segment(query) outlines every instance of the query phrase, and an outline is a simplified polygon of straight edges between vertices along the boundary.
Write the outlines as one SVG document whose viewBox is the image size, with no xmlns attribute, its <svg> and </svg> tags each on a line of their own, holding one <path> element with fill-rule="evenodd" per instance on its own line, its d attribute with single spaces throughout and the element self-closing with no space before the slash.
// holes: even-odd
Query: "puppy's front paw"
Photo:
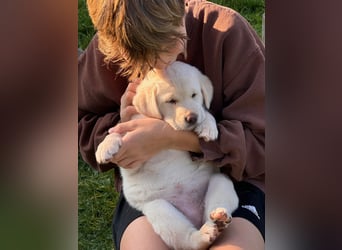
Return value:
<svg viewBox="0 0 342 250">
<path fill-rule="evenodd" d="M 115 154 L 116 154 L 121 146 L 122 142 L 121 135 L 116 133 L 112 133 L 112 134 L 107 135 L 104 140 L 100 143 L 95 154 L 96 158 L 96 161 L 101 164 L 106 163 L 108 163 L 113 156 Z"/>
<path fill-rule="evenodd" d="M 218 135 L 218 130 L 217 128 L 215 119 L 213 118 L 211 114 L 208 113 L 208 114 L 205 120 L 195 128 L 195 132 L 197 133 L 199 137 L 204 139 L 205 141 L 209 141 L 217 139 Z"/>
</svg>

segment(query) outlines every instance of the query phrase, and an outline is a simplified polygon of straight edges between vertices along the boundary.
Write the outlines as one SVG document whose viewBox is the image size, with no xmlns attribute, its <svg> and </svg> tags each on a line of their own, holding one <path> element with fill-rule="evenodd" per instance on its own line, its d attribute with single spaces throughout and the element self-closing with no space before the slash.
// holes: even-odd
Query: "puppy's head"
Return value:
<svg viewBox="0 0 342 250">
<path fill-rule="evenodd" d="M 170 65 L 164 72 L 152 71 L 147 74 L 146 78 L 142 81 L 137 89 L 137 92 L 133 100 L 133 103 L 138 111 L 144 115 L 164 120 L 170 124 L 174 129 L 181 130 L 192 130 L 205 119 L 206 114 L 205 109 L 209 108 L 213 93 L 213 88 L 209 79 L 193 66 L 177 61 Z"/>
</svg>

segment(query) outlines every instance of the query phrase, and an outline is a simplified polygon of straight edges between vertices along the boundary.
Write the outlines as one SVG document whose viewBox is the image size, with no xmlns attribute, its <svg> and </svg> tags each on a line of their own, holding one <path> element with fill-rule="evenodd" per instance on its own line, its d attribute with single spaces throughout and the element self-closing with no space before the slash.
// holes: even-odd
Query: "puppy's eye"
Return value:
<svg viewBox="0 0 342 250">
<path fill-rule="evenodd" d="M 177 100 L 175 99 L 171 99 L 167 101 L 167 103 L 174 104 L 178 103 L 177 102 Z"/>
<path fill-rule="evenodd" d="M 194 92 L 191 97 L 194 98 L 197 96 L 196 92 L 195 94 Z"/>
</svg>

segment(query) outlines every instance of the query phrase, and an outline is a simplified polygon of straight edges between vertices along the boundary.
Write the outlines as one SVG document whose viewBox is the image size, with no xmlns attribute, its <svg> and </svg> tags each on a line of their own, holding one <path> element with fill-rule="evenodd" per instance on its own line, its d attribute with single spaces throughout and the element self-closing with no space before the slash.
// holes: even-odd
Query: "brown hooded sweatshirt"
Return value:
<svg viewBox="0 0 342 250">
<path fill-rule="evenodd" d="M 186 28 L 189 39 L 187 45 L 187 58 L 182 60 L 198 68 L 211 79 L 214 87 L 214 95 L 210 110 L 216 119 L 219 131 L 219 137 L 216 141 L 210 142 L 200 141 L 202 152 L 201 159 L 213 161 L 225 173 L 237 181 L 245 180 L 254 184 L 264 191 L 265 169 L 265 106 L 265 51 L 263 43 L 253 29 L 243 17 L 233 10 L 210 2 L 198 0 L 185 1 L 186 9 Z M 78 89 L 79 101 L 78 131 L 79 139 L 79 150 L 84 160 L 99 171 L 105 171 L 115 167 L 117 171 L 117 166 L 113 163 L 98 165 L 95 159 L 95 150 L 97 146 L 105 137 L 108 129 L 118 123 L 120 110 L 120 99 L 126 88 L 128 83 L 127 79 L 116 74 L 119 65 L 111 64 L 107 67 L 103 60 L 104 56 L 99 51 L 97 47 L 97 36 L 95 36 L 79 59 L 79 85 Z M 116 173 L 117 185 L 120 176 Z"/>
</svg>

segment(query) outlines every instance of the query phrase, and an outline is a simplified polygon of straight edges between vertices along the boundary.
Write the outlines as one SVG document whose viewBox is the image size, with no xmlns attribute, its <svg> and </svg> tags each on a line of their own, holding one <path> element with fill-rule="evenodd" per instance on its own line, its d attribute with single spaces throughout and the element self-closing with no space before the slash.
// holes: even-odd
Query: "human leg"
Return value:
<svg viewBox="0 0 342 250">
<path fill-rule="evenodd" d="M 171 245 L 183 249 L 203 249 L 210 245 L 214 236 L 217 232 L 211 224 L 206 224 L 198 231 L 185 216 L 173 206 L 166 201 L 162 200 L 157 200 L 152 202 L 144 208 L 144 212 L 147 216 L 136 210 L 129 205 L 121 193 L 113 221 L 113 237 L 116 250 L 147 249 L 165 250 L 169 249 L 164 242 L 167 242 Z M 163 239 L 158 235 L 163 235 Z"/>
<path fill-rule="evenodd" d="M 210 250 L 261 250 L 265 249 L 265 243 L 263 237 L 259 231 L 251 222 L 246 219 L 238 217 L 233 217 L 232 222 L 226 230 L 224 230 L 211 247 Z"/>
<path fill-rule="evenodd" d="M 235 188 L 238 194 L 240 201 L 238 209 L 232 214 L 233 218 L 232 222 L 226 230 L 224 230 L 218 239 L 214 243 L 210 249 L 217 250 L 224 250 L 250 249 L 254 250 L 264 249 L 264 204 L 265 198 L 263 192 L 251 184 L 240 182 L 242 183 L 235 183 Z M 142 213 L 130 207 L 122 196 L 118 203 L 116 214 L 113 223 L 113 233 L 116 250 L 139 249 L 150 249 L 167 250 L 169 249 L 158 235 L 154 231 L 151 225 L 142 214 Z"/>
<path fill-rule="evenodd" d="M 128 225 L 122 236 L 120 243 L 120 248 L 118 249 L 125 250 L 137 250 L 135 249 L 144 250 L 169 250 L 168 246 L 163 241 L 158 234 L 156 234 L 151 225 L 147 220 L 146 216 L 141 216 L 136 219 Z"/>
<path fill-rule="evenodd" d="M 239 207 L 232 215 L 233 217 L 232 222 L 226 230 L 224 230 L 218 239 L 214 243 L 210 249 L 215 250 L 238 250 L 242 249 L 247 250 L 257 250 L 265 248 L 265 196 L 262 191 L 253 185 L 245 182 L 239 182 L 234 185 L 239 198 Z"/>
<path fill-rule="evenodd" d="M 147 220 L 145 216 L 139 211 L 131 207 L 127 202 L 122 192 L 118 200 L 116 209 L 114 214 L 112 226 L 113 232 L 113 237 L 115 250 L 146 249 L 167 250 L 168 248 L 158 235 L 154 231 L 151 225 Z"/>
</svg>

